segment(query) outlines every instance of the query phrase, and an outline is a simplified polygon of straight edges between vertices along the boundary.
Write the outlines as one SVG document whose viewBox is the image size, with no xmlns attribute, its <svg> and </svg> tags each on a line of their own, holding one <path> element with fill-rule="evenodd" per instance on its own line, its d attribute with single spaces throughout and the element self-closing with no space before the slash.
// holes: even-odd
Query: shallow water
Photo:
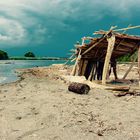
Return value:
<svg viewBox="0 0 140 140">
<path fill-rule="evenodd" d="M 15 69 L 26 68 L 30 68 L 40 66 L 40 67 L 43 66 L 48 66 L 54 64 L 60 64 L 65 62 L 60 60 L 59 61 L 57 60 L 52 61 L 54 60 L 1 60 L 0 63 L 0 84 L 13 82 L 18 80 L 19 79 L 16 73 L 15 74 Z"/>
</svg>

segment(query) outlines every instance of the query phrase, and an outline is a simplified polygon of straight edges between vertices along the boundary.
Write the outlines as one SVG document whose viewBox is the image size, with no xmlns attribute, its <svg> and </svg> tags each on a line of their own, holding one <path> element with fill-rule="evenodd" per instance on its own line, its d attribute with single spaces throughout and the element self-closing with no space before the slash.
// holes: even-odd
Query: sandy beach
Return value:
<svg viewBox="0 0 140 140">
<path fill-rule="evenodd" d="M 140 140 L 140 97 L 136 96 L 130 99 L 130 96 L 118 97 L 114 96 L 114 92 L 102 89 L 96 88 L 91 88 L 90 92 L 86 95 L 81 95 L 73 93 L 68 91 L 68 86 L 69 82 L 62 78 L 62 75 L 69 75 L 71 71 L 71 66 L 56 65 L 48 67 L 41 67 L 29 69 L 25 69 L 17 70 L 21 76 L 21 80 L 14 83 L 1 85 L 0 88 L 0 140 Z M 136 65 L 131 72 L 128 78 L 133 78 L 134 79 L 138 78 Z M 118 66 L 120 78 L 124 73 L 124 69 L 129 68 L 122 64 Z"/>
</svg>

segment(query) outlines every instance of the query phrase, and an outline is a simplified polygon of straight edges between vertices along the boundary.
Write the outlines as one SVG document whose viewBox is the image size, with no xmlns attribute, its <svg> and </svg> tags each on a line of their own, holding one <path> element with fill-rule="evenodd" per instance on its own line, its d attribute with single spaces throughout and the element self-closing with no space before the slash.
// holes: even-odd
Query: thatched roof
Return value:
<svg viewBox="0 0 140 140">
<path fill-rule="evenodd" d="M 107 37 L 113 34 L 114 36 L 115 34 L 116 41 L 115 39 L 115 44 L 112 55 L 112 58 L 118 58 L 127 54 L 133 54 L 137 49 L 140 44 L 140 38 L 139 36 L 135 36 L 124 34 L 117 32 L 111 31 L 107 33 L 107 32 L 102 30 L 94 33 L 102 36 L 98 38 L 84 37 L 84 40 L 90 40 L 90 43 L 83 43 L 82 45 L 78 45 L 77 48 L 81 49 L 82 58 L 86 58 L 91 59 L 96 61 L 99 60 L 104 60 L 106 55 L 108 43 L 107 41 Z"/>
</svg>

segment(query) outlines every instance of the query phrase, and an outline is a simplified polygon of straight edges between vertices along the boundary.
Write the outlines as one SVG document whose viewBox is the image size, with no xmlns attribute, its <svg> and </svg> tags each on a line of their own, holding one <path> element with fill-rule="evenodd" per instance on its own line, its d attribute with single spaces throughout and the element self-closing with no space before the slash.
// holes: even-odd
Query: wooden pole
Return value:
<svg viewBox="0 0 140 140">
<path fill-rule="evenodd" d="M 136 55 L 131 64 L 128 70 L 127 71 L 124 75 L 122 79 L 124 80 L 127 76 L 133 67 L 138 57 L 138 55 Z"/>
<path fill-rule="evenodd" d="M 96 46 L 105 39 L 105 35 L 104 37 L 99 40 L 99 41 L 94 44 L 84 52 L 83 53 L 82 55 L 84 55 L 94 48 Z"/>
<path fill-rule="evenodd" d="M 94 68 L 94 64 L 93 64 L 90 74 L 88 78 L 89 81 L 91 81 L 93 76 Z"/>
<path fill-rule="evenodd" d="M 73 53 L 64 64 L 65 65 L 74 57 L 75 53 Z"/>
<path fill-rule="evenodd" d="M 99 41 L 94 44 L 84 52 L 81 54 L 84 55 L 87 53 L 100 43 L 106 38 L 108 34 L 112 32 L 112 30 L 116 28 L 118 26 L 111 26 L 110 30 L 106 32 L 106 33 Z"/>
<path fill-rule="evenodd" d="M 114 31 L 116 32 L 121 31 L 127 30 L 131 29 L 140 28 L 140 25 L 136 26 L 133 26 L 125 28 L 113 30 Z"/>
<path fill-rule="evenodd" d="M 139 87 L 140 85 L 140 47 L 139 45 L 138 52 L 138 67 L 139 79 Z"/>
<path fill-rule="evenodd" d="M 81 48 L 79 52 L 79 53 L 74 66 L 72 71 L 71 74 L 73 77 L 76 73 L 76 71 L 77 65 L 81 58 Z"/>
<path fill-rule="evenodd" d="M 84 60 L 82 58 L 80 61 L 78 73 L 78 76 L 82 76 L 82 69 Z"/>
<path fill-rule="evenodd" d="M 88 62 L 88 60 L 84 60 L 82 70 L 81 75 L 84 76 Z"/>
<path fill-rule="evenodd" d="M 115 43 L 115 35 L 112 35 L 111 37 L 107 39 L 108 43 L 107 51 L 104 65 L 103 72 L 102 80 L 102 84 L 106 84 L 106 80 L 109 68 L 109 65 L 111 57 Z"/>
<path fill-rule="evenodd" d="M 82 40 L 82 47 L 84 45 L 85 41 L 85 37 L 83 37 Z"/>
</svg>

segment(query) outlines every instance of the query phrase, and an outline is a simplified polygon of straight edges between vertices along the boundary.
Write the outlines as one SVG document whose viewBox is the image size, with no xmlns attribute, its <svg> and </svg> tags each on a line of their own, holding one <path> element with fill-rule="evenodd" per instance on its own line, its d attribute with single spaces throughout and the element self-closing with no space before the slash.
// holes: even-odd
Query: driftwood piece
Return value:
<svg viewBox="0 0 140 140">
<path fill-rule="evenodd" d="M 116 87 L 109 87 L 105 89 L 107 90 L 120 91 L 124 91 L 125 92 L 129 91 L 130 87 L 126 86 L 120 86 Z"/>
<path fill-rule="evenodd" d="M 89 92 L 90 88 L 87 84 L 85 84 L 73 82 L 73 83 L 70 84 L 68 88 L 68 90 L 79 94 L 87 94 Z"/>
<path fill-rule="evenodd" d="M 120 97 L 128 95 L 134 95 L 134 93 L 132 92 L 122 92 L 115 94 L 115 96 Z"/>
<path fill-rule="evenodd" d="M 132 91 L 134 92 L 127 91 L 129 92 L 123 92 L 116 94 L 115 95 L 115 96 L 120 97 L 128 95 L 131 96 L 140 96 L 140 93 L 138 92 Z"/>
</svg>

